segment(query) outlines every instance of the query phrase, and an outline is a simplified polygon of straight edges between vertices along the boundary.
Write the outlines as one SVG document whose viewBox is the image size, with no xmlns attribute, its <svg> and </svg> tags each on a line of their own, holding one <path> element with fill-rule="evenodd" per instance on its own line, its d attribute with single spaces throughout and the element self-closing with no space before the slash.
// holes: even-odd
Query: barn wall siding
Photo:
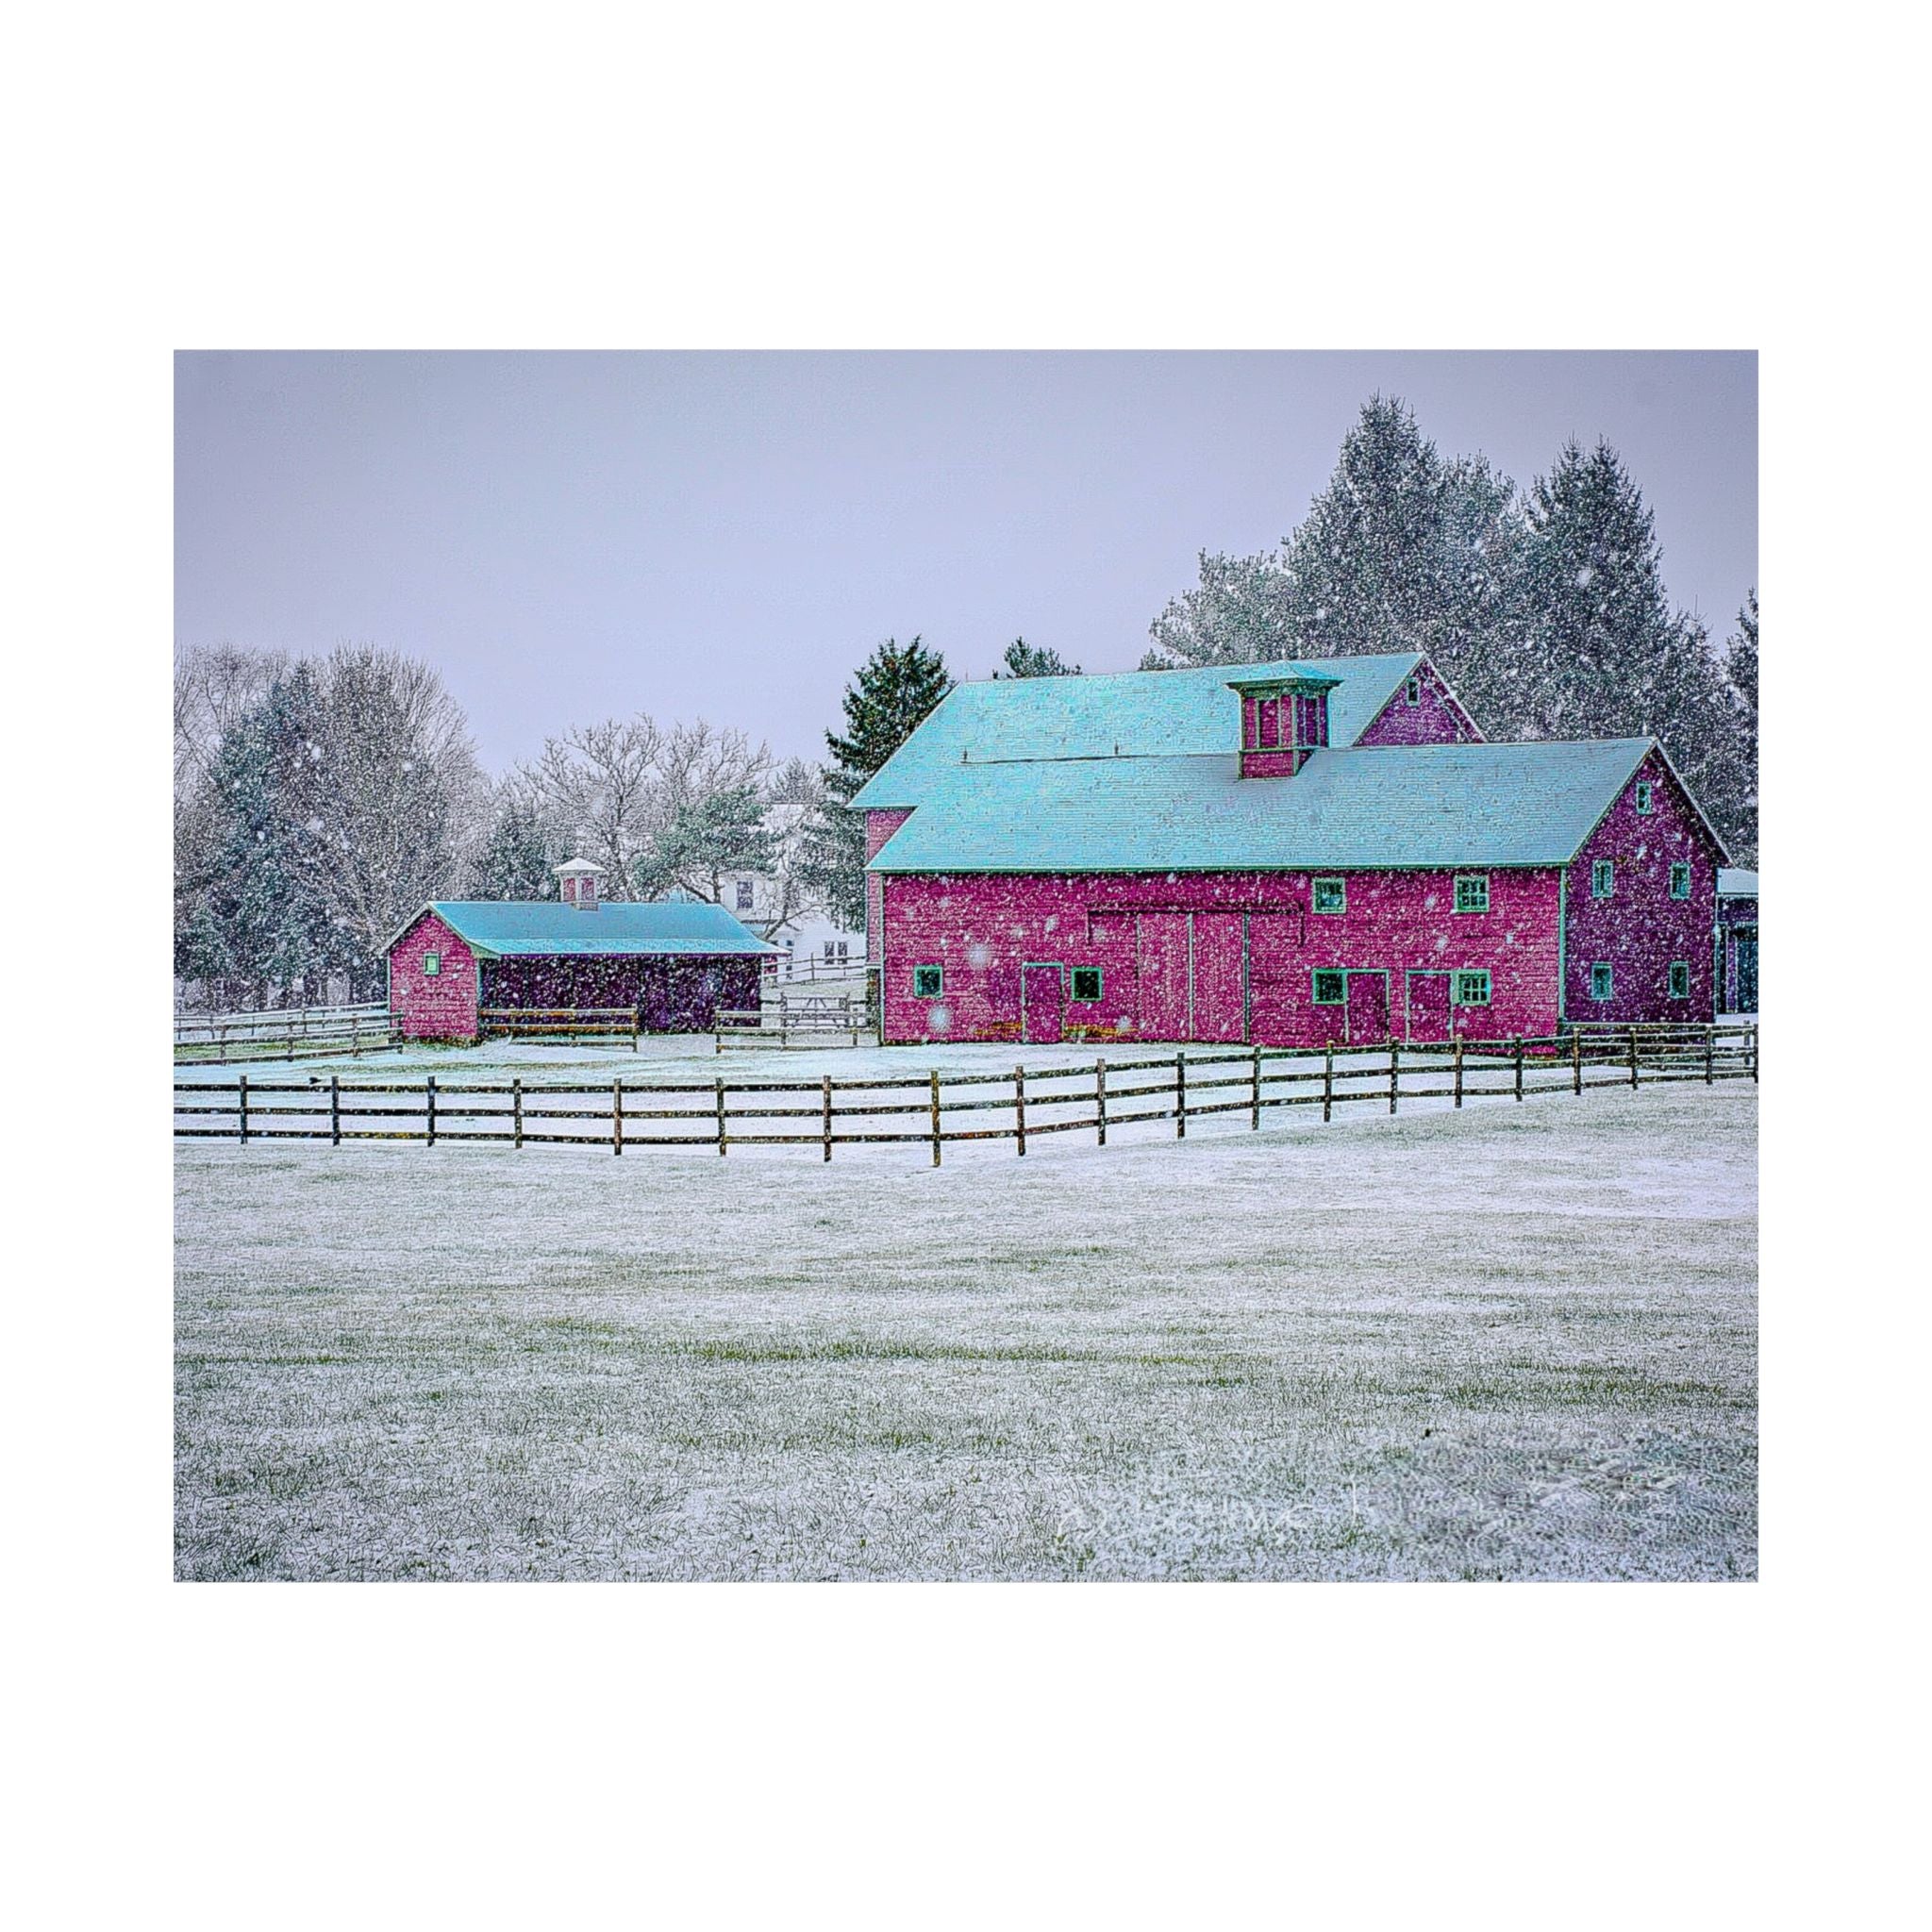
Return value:
<svg viewBox="0 0 1932 1932">
<path fill-rule="evenodd" d="M 1313 1004 L 1314 969 L 1387 973 L 1392 1030 L 1407 1035 L 1409 974 L 1483 969 L 1492 975 L 1490 1005 L 1454 1008 L 1453 1031 L 1475 1039 L 1554 1033 L 1558 980 L 1558 870 L 1555 867 L 1491 872 L 1488 913 L 1454 913 L 1452 872 L 1347 873 L 1347 909 L 1340 915 L 1308 913 L 1308 874 L 884 876 L 886 1041 L 1023 1040 L 1022 969 L 1036 962 L 1102 969 L 1102 998 L 1064 1008 L 1067 1037 L 1091 1041 L 1254 1041 L 1274 1046 L 1347 1043 L 1347 1008 Z M 943 967 L 941 996 L 918 997 L 912 974 L 920 963 Z M 1191 1011 L 1188 965 L 1191 911 L 1193 964 Z"/>
<path fill-rule="evenodd" d="M 869 862 L 911 815 L 911 809 L 873 809 L 866 813 L 866 858 Z M 874 962 L 880 958 L 883 937 L 881 886 L 878 875 L 868 874 L 866 880 L 866 958 Z"/>
<path fill-rule="evenodd" d="M 1406 689 L 1400 689 L 1355 741 L 1359 746 L 1411 745 L 1482 741 L 1482 736 L 1450 694 L 1447 688 L 1431 664 L 1424 662 L 1418 674 L 1420 702 L 1412 707 L 1407 703 Z"/>
<path fill-rule="evenodd" d="M 391 1016 L 405 1040 L 475 1041 L 478 1032 L 477 959 L 470 947 L 438 914 L 425 911 L 396 942 L 390 952 L 390 992 Z M 423 958 L 431 952 L 441 955 L 441 971 L 433 976 L 424 974 Z"/>
<path fill-rule="evenodd" d="M 637 1010 L 641 1029 L 647 1032 L 696 1032 L 712 1030 L 719 1007 L 747 1010 L 758 1006 L 761 961 L 755 956 L 536 956 L 507 958 L 484 963 L 483 1005 L 534 1010 L 594 1008 Z"/>
<path fill-rule="evenodd" d="M 1569 870 L 1567 885 L 1566 1017 L 1578 1022 L 1710 1021 L 1714 1014 L 1717 848 L 1661 758 L 1654 751 L 1628 781 Z M 1671 863 L 1685 862 L 1691 866 L 1690 899 L 1674 901 L 1668 893 Z M 1614 867 L 1614 891 L 1606 900 L 1591 896 L 1592 866 L 1604 858 Z M 1592 998 L 1591 967 L 1600 961 L 1612 967 L 1612 997 L 1607 1001 Z M 1690 995 L 1673 1000 L 1668 991 L 1669 966 L 1679 959 L 1690 968 Z M 1640 780 L 1654 786 L 1654 811 L 1638 814 L 1635 795 Z"/>
</svg>

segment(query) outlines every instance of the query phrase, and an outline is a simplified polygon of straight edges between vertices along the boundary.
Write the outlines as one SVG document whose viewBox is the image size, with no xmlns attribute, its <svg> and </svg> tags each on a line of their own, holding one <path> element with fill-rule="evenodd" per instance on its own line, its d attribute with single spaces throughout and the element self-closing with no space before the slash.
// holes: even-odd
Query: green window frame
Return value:
<svg viewBox="0 0 1932 1932">
<path fill-rule="evenodd" d="M 1614 993 L 1614 976 L 1611 965 L 1607 962 L 1593 962 L 1590 969 L 1591 996 L 1593 1001 L 1606 1002 L 1610 1000 Z"/>
<path fill-rule="evenodd" d="M 1071 999 L 1074 1002 L 1082 1003 L 1098 1002 L 1103 996 L 1104 976 L 1102 968 L 1090 966 L 1071 968 Z"/>
<path fill-rule="evenodd" d="M 1311 975 L 1311 993 L 1313 1005 L 1344 1005 L 1346 1001 L 1346 972 L 1339 969 L 1313 969 Z"/>
<path fill-rule="evenodd" d="M 1690 995 L 1690 974 L 1688 961 L 1672 961 L 1668 970 L 1668 996 L 1673 999 L 1688 999 Z"/>
<path fill-rule="evenodd" d="M 439 951 L 425 952 L 422 958 L 422 970 L 425 977 L 435 977 L 440 975 L 441 967 L 441 956 Z"/>
<path fill-rule="evenodd" d="M 1640 815 L 1650 815 L 1654 809 L 1654 784 L 1650 781 L 1638 781 L 1635 790 L 1635 810 Z"/>
<path fill-rule="evenodd" d="M 1486 874 L 1457 874 L 1454 875 L 1453 895 L 1453 910 L 1457 913 L 1486 913 L 1490 908 L 1490 876 Z"/>
<path fill-rule="evenodd" d="M 912 976 L 912 995 L 917 998 L 936 998 L 941 996 L 943 989 L 943 967 L 938 963 L 927 962 L 915 965 Z"/>
<path fill-rule="evenodd" d="M 1486 970 L 1464 969 L 1457 972 L 1452 978 L 1452 1003 L 1457 1006 L 1486 1006 L 1490 1004 L 1491 989 L 1490 973 Z"/>
<path fill-rule="evenodd" d="M 1592 862 L 1591 891 L 1592 898 L 1607 898 L 1614 895 L 1614 862 L 1608 859 L 1597 859 Z"/>
<path fill-rule="evenodd" d="M 1691 866 L 1687 862 L 1679 861 L 1671 863 L 1669 877 L 1669 897 L 1677 900 L 1689 900 L 1691 892 Z"/>
<path fill-rule="evenodd" d="M 1311 909 L 1318 914 L 1343 914 L 1346 909 L 1346 880 L 1339 876 L 1316 876 L 1311 881 Z"/>
</svg>

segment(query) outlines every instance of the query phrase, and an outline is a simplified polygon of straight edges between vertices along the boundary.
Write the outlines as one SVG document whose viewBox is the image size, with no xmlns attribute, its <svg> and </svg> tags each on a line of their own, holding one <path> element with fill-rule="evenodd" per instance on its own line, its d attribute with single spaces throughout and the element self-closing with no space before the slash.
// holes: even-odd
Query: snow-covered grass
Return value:
<svg viewBox="0 0 1932 1932">
<path fill-rule="evenodd" d="M 1755 1574 L 1755 1088 L 1741 1082 L 1336 1121 L 1096 1150 L 1064 1136 L 1050 1158 L 924 1166 L 908 1160 L 597 1159 L 578 1150 L 177 1143 L 177 1573 L 186 1577 L 1718 1577 Z"/>
</svg>

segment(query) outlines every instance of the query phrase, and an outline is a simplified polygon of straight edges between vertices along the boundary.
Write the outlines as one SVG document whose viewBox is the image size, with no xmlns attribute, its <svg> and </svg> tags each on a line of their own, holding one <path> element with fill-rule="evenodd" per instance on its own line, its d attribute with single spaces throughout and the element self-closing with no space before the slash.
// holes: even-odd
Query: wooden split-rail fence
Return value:
<svg viewBox="0 0 1932 1932">
<path fill-rule="evenodd" d="M 388 1008 L 380 1003 L 342 1007 L 272 1009 L 219 1014 L 175 1013 L 174 1026 L 174 1044 L 175 1063 L 228 1064 L 262 1060 L 292 1060 L 382 1051 L 393 1043 L 393 1024 Z"/>
<path fill-rule="evenodd" d="M 175 1082 L 176 1136 L 251 1141 L 403 1141 L 601 1146 L 621 1157 L 628 1147 L 815 1146 L 827 1162 L 838 1145 L 924 1144 L 936 1167 L 951 1143 L 1012 1141 L 1023 1157 L 1031 1138 L 1087 1130 L 1105 1147 L 1110 1130 L 1145 1123 L 1169 1124 L 1184 1139 L 1191 1120 L 1244 1114 L 1257 1131 L 1271 1109 L 1319 1107 L 1324 1123 L 1343 1108 L 1373 1107 L 1395 1115 L 1404 1100 L 1472 1101 L 1674 1082 L 1758 1079 L 1758 1028 L 1755 1024 L 1420 1046 L 1393 1043 L 1380 1051 L 1252 1048 L 1005 1071 L 769 1081 L 450 1082 L 345 1082 L 337 1074 L 307 1081 Z"/>
<path fill-rule="evenodd" d="M 628 1038 L 632 1052 L 639 1051 L 640 1015 L 638 1008 L 581 1008 L 560 1009 L 485 1008 L 479 1009 L 479 1037 L 530 1040 L 558 1040 Z"/>
</svg>

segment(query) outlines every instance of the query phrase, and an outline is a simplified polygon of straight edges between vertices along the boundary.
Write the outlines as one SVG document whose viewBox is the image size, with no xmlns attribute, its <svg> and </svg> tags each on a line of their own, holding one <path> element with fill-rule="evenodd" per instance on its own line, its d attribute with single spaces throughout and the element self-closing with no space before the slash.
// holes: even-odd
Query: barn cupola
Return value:
<svg viewBox="0 0 1932 1932">
<path fill-rule="evenodd" d="M 599 902 L 599 882 L 604 874 L 601 868 L 582 858 L 575 858 L 555 868 L 559 879 L 560 897 L 564 903 L 584 911 L 595 911 Z"/>
<path fill-rule="evenodd" d="M 1329 743 L 1328 697 L 1341 680 L 1311 673 L 1277 673 L 1229 679 L 1229 688 L 1237 693 L 1241 709 L 1240 771 L 1242 777 L 1294 775 L 1312 753 Z"/>
</svg>

